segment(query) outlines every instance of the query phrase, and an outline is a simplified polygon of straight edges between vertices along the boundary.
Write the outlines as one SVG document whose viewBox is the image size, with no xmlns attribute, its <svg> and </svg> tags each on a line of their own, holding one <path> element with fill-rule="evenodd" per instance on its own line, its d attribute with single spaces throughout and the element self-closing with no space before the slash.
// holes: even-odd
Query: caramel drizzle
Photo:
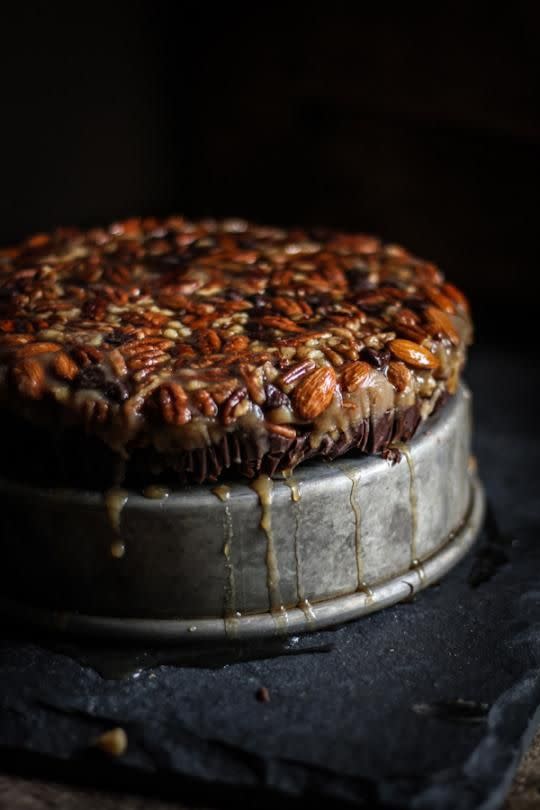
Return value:
<svg viewBox="0 0 540 810">
<path fill-rule="evenodd" d="M 299 540 L 299 534 L 301 518 L 301 493 L 299 484 L 292 476 L 292 470 L 283 470 L 286 485 L 291 489 L 291 499 L 294 504 L 294 518 L 295 522 L 294 535 L 294 551 L 296 575 L 297 605 L 303 612 L 306 618 L 308 625 L 312 625 L 316 618 L 311 604 L 305 595 L 302 577 L 302 569 Z"/>
<path fill-rule="evenodd" d="M 240 614 L 236 610 L 236 586 L 234 566 L 232 560 L 232 546 L 234 534 L 230 501 L 231 491 L 229 487 L 225 485 L 220 485 L 212 489 L 213 494 L 224 504 L 224 537 L 223 552 L 227 576 L 224 592 L 224 616 L 225 630 L 228 635 L 235 636 L 237 633 L 237 620 Z"/>
<path fill-rule="evenodd" d="M 358 500 L 358 486 L 360 481 L 360 477 L 359 473 L 350 473 L 346 468 L 340 468 L 343 473 L 352 483 L 349 495 L 349 502 L 354 515 L 355 531 L 355 556 L 357 576 L 357 591 L 365 590 L 365 585 L 363 581 L 364 571 L 364 562 L 362 550 L 361 535 L 361 509 Z"/>
<path fill-rule="evenodd" d="M 273 481 L 269 476 L 262 474 L 249 485 L 257 493 L 261 507 L 261 517 L 259 525 L 266 537 L 267 546 L 266 555 L 267 581 L 270 609 L 279 630 L 286 631 L 288 626 L 288 615 L 283 603 L 280 588 L 280 576 L 272 526 Z"/>
<path fill-rule="evenodd" d="M 122 558 L 126 552 L 126 548 L 124 543 L 120 537 L 122 512 L 128 500 L 129 495 L 128 491 L 119 487 L 113 487 L 104 493 L 105 506 L 109 522 L 113 530 L 118 537 L 110 546 L 110 552 L 113 557 L 117 559 Z"/>
<path fill-rule="evenodd" d="M 418 506 L 416 484 L 416 478 L 413 458 L 409 448 L 405 443 L 397 442 L 394 446 L 398 448 L 403 454 L 406 460 L 409 472 L 409 496 L 411 520 L 410 567 L 417 570 L 420 578 L 423 581 L 425 574 L 421 564 L 417 556 L 417 542 Z"/>
</svg>

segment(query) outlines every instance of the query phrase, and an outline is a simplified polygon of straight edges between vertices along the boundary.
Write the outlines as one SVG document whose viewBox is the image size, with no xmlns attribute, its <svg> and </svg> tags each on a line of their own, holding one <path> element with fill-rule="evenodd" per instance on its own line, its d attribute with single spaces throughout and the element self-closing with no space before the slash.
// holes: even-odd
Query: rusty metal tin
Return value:
<svg viewBox="0 0 540 810">
<path fill-rule="evenodd" d="M 160 643 L 229 638 L 245 638 L 310 630 L 343 622 L 392 604 L 440 579 L 470 548 L 482 522 L 484 503 L 482 488 L 470 466 L 471 396 L 464 386 L 403 450 L 401 460 L 394 465 L 378 457 L 359 457 L 304 464 L 287 480 L 260 479 L 254 488 L 243 482 L 185 488 L 156 499 L 133 493 L 109 495 L 107 510 L 103 494 L 70 490 L 48 490 L 1 482 L 0 539 L 2 555 L 0 610 L 6 615 L 51 630 Z"/>
</svg>

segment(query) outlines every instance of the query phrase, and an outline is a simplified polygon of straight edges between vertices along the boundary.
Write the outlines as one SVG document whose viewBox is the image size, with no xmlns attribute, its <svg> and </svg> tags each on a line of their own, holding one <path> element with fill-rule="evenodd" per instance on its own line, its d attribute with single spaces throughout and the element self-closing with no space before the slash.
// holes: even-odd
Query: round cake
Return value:
<svg viewBox="0 0 540 810">
<path fill-rule="evenodd" d="M 19 245 L 0 251 L 0 435 L 4 449 L 1 473 L 12 477 L 90 487 L 154 481 L 201 482 L 218 480 L 224 472 L 250 477 L 290 470 L 304 460 L 318 456 L 333 459 L 354 448 L 362 453 L 389 454 L 399 442 L 408 441 L 445 399 L 456 392 L 472 330 L 467 301 L 434 264 L 415 257 L 404 248 L 367 235 L 260 226 L 236 219 L 191 221 L 174 217 L 130 220 L 84 231 L 65 228 L 31 237 Z"/>
</svg>

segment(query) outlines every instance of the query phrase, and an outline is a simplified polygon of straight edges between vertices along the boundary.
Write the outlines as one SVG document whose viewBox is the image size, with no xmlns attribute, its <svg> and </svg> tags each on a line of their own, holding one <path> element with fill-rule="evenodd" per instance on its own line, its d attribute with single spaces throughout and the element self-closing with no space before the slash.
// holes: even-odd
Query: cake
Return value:
<svg viewBox="0 0 540 810">
<path fill-rule="evenodd" d="M 286 471 L 313 457 L 335 458 L 349 452 L 390 455 L 456 391 L 472 331 L 467 300 L 433 263 L 417 258 L 402 247 L 362 234 L 346 234 L 327 230 L 266 227 L 235 219 L 191 221 L 176 216 L 165 219 L 133 219 L 87 230 L 64 228 L 30 237 L 17 246 L 0 250 L 0 436 L 3 448 L 1 474 L 32 481 L 104 488 L 120 481 L 135 485 L 158 481 L 199 484 L 237 475 L 249 478 Z"/>
</svg>

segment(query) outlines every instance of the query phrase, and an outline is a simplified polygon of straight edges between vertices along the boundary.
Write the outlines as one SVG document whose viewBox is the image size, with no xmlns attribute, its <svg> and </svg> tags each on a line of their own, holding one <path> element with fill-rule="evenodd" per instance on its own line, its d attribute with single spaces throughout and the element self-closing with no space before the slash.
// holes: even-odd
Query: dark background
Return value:
<svg viewBox="0 0 540 810">
<path fill-rule="evenodd" d="M 437 262 L 472 296 L 480 339 L 518 342 L 535 335 L 540 162 L 539 67 L 539 16 L 531 2 L 482 13 L 447 4 L 441 9 L 384 13 L 362 4 L 325 4 L 323 11 L 310 4 L 210 4 L 155 3 L 65 4 L 27 2 L 3 15 L 0 143 L 2 147 L 0 242 L 9 243 L 28 233 L 61 224 L 92 224 L 140 213 L 236 214 L 280 224 L 324 224 L 375 232 Z"/>
</svg>

